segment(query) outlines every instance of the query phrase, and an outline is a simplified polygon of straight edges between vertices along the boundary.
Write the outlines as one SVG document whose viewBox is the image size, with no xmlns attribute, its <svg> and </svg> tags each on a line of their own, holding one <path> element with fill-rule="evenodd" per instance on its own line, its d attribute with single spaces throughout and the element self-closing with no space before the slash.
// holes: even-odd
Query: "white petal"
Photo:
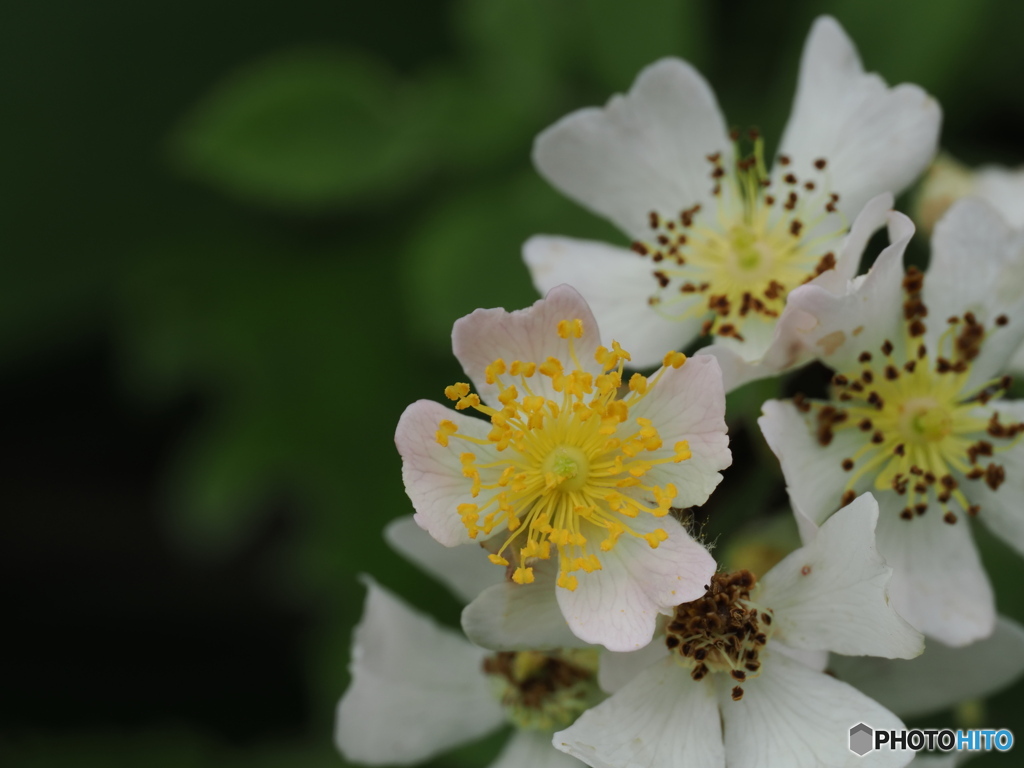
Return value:
<svg viewBox="0 0 1024 768">
<path fill-rule="evenodd" d="M 650 667 L 605 702 L 585 712 L 570 728 L 555 734 L 554 745 L 596 768 L 725 768 L 726 764 L 722 741 L 722 730 L 713 687 L 709 680 L 697 682 L 691 679 L 688 671 L 669 658 Z"/>
<path fill-rule="evenodd" d="M 833 768 L 862 766 L 904 766 L 914 757 L 912 752 L 875 751 L 862 758 L 849 751 L 849 728 L 862 722 L 876 729 L 900 729 L 904 726 L 896 716 L 852 687 L 780 654 L 767 651 L 762 653 L 762 671 L 758 677 L 747 680 L 743 685 L 744 695 L 740 701 L 731 701 L 732 680 L 724 677 L 719 687 L 720 704 L 726 736 L 727 765 L 747 768 Z"/>
<path fill-rule="evenodd" d="M 1024 228 L 1024 168 L 1009 169 L 997 166 L 986 166 L 978 169 L 974 177 L 975 186 L 974 194 L 992 204 L 1013 228 Z"/>
<path fill-rule="evenodd" d="M 513 732 L 501 753 L 496 760 L 488 768 L 582 768 L 583 764 L 566 754 L 554 748 L 548 732 L 517 730 Z"/>
<path fill-rule="evenodd" d="M 907 83 L 889 89 L 877 74 L 866 74 L 853 44 L 838 23 L 830 17 L 820 17 L 814 23 L 803 52 L 794 106 L 780 145 L 780 153 L 791 156 L 793 163 L 785 168 L 800 177 L 815 177 L 813 162 L 819 158 L 827 158 L 832 190 L 840 194 L 839 208 L 852 219 L 869 198 L 884 191 L 898 193 L 910 185 L 925 168 L 935 154 L 941 117 L 939 105 L 919 87 Z"/>
<path fill-rule="evenodd" d="M 665 446 L 660 450 L 644 454 L 645 458 L 657 459 L 674 455 L 674 446 L 681 441 L 688 441 L 691 458 L 677 463 L 671 462 L 655 466 L 644 478 L 651 484 L 662 485 L 674 482 L 679 493 L 673 506 L 684 508 L 703 505 L 721 481 L 721 472 L 732 464 L 725 420 L 725 396 L 719 366 L 714 358 L 704 355 L 691 356 L 680 368 L 665 368 L 661 378 L 642 400 L 630 409 L 630 423 L 620 429 L 630 433 L 636 430 L 635 419 L 650 419 Z"/>
<path fill-rule="evenodd" d="M 335 738 L 338 747 L 347 760 L 370 764 L 406 764 L 423 761 L 453 746 L 473 740 L 498 727 L 505 718 L 480 667 L 485 654 L 453 631 L 438 626 L 432 619 L 409 608 L 399 598 L 366 578 L 368 593 L 362 619 L 355 629 L 350 667 L 352 682 L 338 705 Z"/>
<path fill-rule="evenodd" d="M 445 547 L 436 541 L 416 523 L 413 516 L 405 516 L 391 521 L 384 530 L 384 537 L 392 548 L 443 584 L 458 598 L 464 602 L 470 601 L 485 589 L 504 580 L 504 569 L 496 566 L 487 559 L 487 554 L 481 547 Z"/>
<path fill-rule="evenodd" d="M 871 237 L 880 229 L 888 223 L 894 204 L 893 195 L 889 192 L 884 192 L 872 198 L 867 202 L 854 221 L 838 252 L 835 268 L 823 273 L 810 282 L 824 287 L 834 293 L 842 293 L 845 285 L 857 275 L 864 252 Z"/>
<path fill-rule="evenodd" d="M 554 236 L 536 236 L 527 241 L 523 248 L 523 257 L 530 270 L 535 287 L 542 295 L 559 284 L 570 284 L 583 295 L 593 312 L 601 331 L 603 343 L 608 347 L 613 339 L 632 355 L 631 367 L 641 369 L 660 365 L 665 353 L 685 346 L 699 335 L 702 320 L 698 317 L 685 321 L 668 319 L 651 307 L 647 299 L 658 290 L 650 264 L 632 251 L 601 243 Z"/>
<path fill-rule="evenodd" d="M 969 499 L 981 507 L 978 517 L 991 531 L 1004 540 L 1024 557 L 1024 506 L 1020 503 L 1024 495 L 1024 443 L 1018 443 L 1008 450 L 995 456 L 994 462 L 1004 467 L 1006 479 L 994 492 L 982 481 L 961 483 Z M 995 401 L 988 407 L 993 411 L 998 412 L 1004 424 L 1024 421 L 1024 401 Z"/>
<path fill-rule="evenodd" d="M 662 635 L 658 634 L 651 643 L 639 650 L 630 652 L 619 652 L 605 651 L 601 653 L 598 680 L 601 689 L 608 693 L 615 693 L 626 685 L 642 671 L 666 657 L 669 652 Z"/>
<path fill-rule="evenodd" d="M 641 535 L 661 527 L 669 537 L 653 550 L 645 540 L 623 535 L 611 551 L 601 553 L 602 570 L 579 575 L 575 591 L 557 587 L 555 596 L 572 631 L 583 640 L 616 651 L 635 651 L 651 641 L 659 613 L 666 613 L 676 605 L 696 599 L 704 594 L 716 567 L 713 559 L 704 547 L 694 541 L 674 518 L 642 514 L 628 524 Z"/>
<path fill-rule="evenodd" d="M 967 520 L 950 525 L 934 510 L 908 521 L 898 517 L 904 500 L 893 492 L 879 493 L 880 513 L 876 536 L 879 551 L 893 570 L 890 592 L 895 609 L 920 632 L 954 646 L 964 645 L 988 636 L 993 630 L 995 618 L 994 599 L 991 586 L 979 558 Z"/>
<path fill-rule="evenodd" d="M 875 548 L 875 528 L 878 517 L 878 506 L 871 494 L 864 494 L 831 516 L 819 529 L 815 539 L 786 557 L 763 577 L 758 602 L 774 611 L 773 625 L 779 640 L 794 648 L 831 651 L 847 655 L 867 655 L 891 658 L 911 658 L 920 654 L 924 647 L 923 637 L 895 612 L 889 601 L 888 586 L 892 573 Z"/>
<path fill-rule="evenodd" d="M 821 445 L 816 436 L 816 425 L 813 413 L 801 413 L 791 402 L 771 400 L 764 403 L 758 423 L 768 444 L 779 460 L 793 506 L 811 521 L 820 524 L 840 506 L 847 476 L 841 469 L 841 462 L 855 451 L 866 438 L 859 430 L 841 430 L 836 432 L 828 445 Z"/>
<path fill-rule="evenodd" d="M 555 575 L 557 563 L 553 561 L 539 561 L 534 564 L 535 582 L 523 586 L 510 581 L 504 581 L 485 590 L 464 609 L 462 616 L 463 629 L 469 639 L 480 646 L 496 650 L 548 649 L 583 647 L 587 645 L 570 631 L 555 596 Z"/>
<path fill-rule="evenodd" d="M 937 224 L 932 241 L 931 258 L 926 276 L 922 298 L 928 307 L 936 309 L 935 318 L 928 325 L 928 348 L 935 346 L 937 338 L 947 327 L 945 318 L 971 311 L 990 331 L 981 347 L 979 356 L 973 360 L 966 388 L 973 389 L 1007 370 L 1009 360 L 1024 340 L 1024 232 L 1011 229 L 998 212 L 982 200 L 969 198 L 956 202 Z M 993 319 L 1003 314 L 1010 320 L 1006 326 L 996 327 Z"/>
<path fill-rule="evenodd" d="M 929 715 L 951 707 L 965 700 L 990 696 L 1012 685 L 1024 672 L 1024 627 L 1005 617 L 999 617 L 992 636 L 965 647 L 953 648 L 934 640 L 928 642 L 925 652 L 918 658 L 910 660 L 895 660 L 872 658 L 833 657 L 829 666 L 835 674 L 902 717 L 909 718 Z"/>
<path fill-rule="evenodd" d="M 772 638 L 772 652 L 776 654 L 782 654 L 816 671 L 822 672 L 828 667 L 829 657 L 828 651 L 810 650 L 790 647 L 776 637 Z"/>
<path fill-rule="evenodd" d="M 516 360 L 541 364 L 549 357 L 560 359 L 568 372 L 575 367 L 570 357 L 568 341 L 557 335 L 559 321 L 580 319 L 583 323 L 583 337 L 574 341 L 577 356 L 584 369 L 596 374 L 602 371 L 593 358 L 600 343 L 600 334 L 595 320 L 585 300 L 576 290 L 566 285 L 560 285 L 549 291 L 547 295 L 528 308 L 509 312 L 501 308 L 479 309 L 455 322 L 452 335 L 454 353 L 482 400 L 492 405 L 497 403 L 498 385 L 486 383 L 485 369 L 500 357 L 509 365 Z M 537 374 L 528 381 L 534 393 L 561 403 L 562 396 L 554 391 L 549 378 Z"/>
<path fill-rule="evenodd" d="M 710 198 L 709 164 L 705 156 L 717 152 L 731 156 L 731 143 L 714 95 L 702 77 L 688 63 L 675 59 L 662 59 L 640 72 L 628 95 L 613 97 L 604 108 L 584 108 L 565 117 L 536 137 L 533 152 L 534 163 L 541 175 L 558 189 L 600 215 L 605 216 L 634 238 L 649 234 L 648 215 L 652 210 L 669 216 Z"/>
<path fill-rule="evenodd" d="M 401 417 L 396 431 L 395 442 L 403 461 L 402 472 L 404 485 L 416 512 L 413 519 L 436 540 L 447 547 L 473 543 L 457 511 L 458 504 L 478 502 L 471 496 L 472 480 L 463 476 L 459 454 L 466 451 L 466 444 L 452 436 L 447 447 L 436 443 L 436 433 L 441 420 L 450 420 L 457 424 L 459 432 L 478 439 L 485 439 L 491 427 L 485 420 L 469 417 L 432 401 L 420 400 L 406 408 Z M 486 464 L 498 459 L 498 453 L 488 445 L 474 445 L 471 450 Z"/>
<path fill-rule="evenodd" d="M 808 348 L 807 342 L 812 336 L 818 320 L 790 302 L 786 304 L 778 320 L 771 324 L 772 332 L 759 359 L 752 359 L 751 349 L 744 349 L 733 343 L 731 339 L 724 339 L 698 352 L 716 357 L 721 365 L 726 392 L 730 392 L 746 383 L 778 374 L 805 363 L 810 355 L 821 351 Z M 883 193 L 870 200 L 855 220 L 850 231 L 839 248 L 835 268 L 825 271 L 809 283 L 835 295 L 842 295 L 858 270 L 863 252 L 871 235 L 886 223 L 893 204 L 892 194 Z M 744 325 L 744 335 L 750 325 Z"/>
<path fill-rule="evenodd" d="M 847 283 L 843 293 L 834 293 L 835 286 L 811 283 L 797 288 L 789 294 L 786 303 L 812 316 L 818 322 L 802 337 L 803 345 L 834 368 L 844 370 L 858 367 L 857 357 L 864 349 L 876 353 L 886 339 L 896 345 L 897 355 L 901 349 L 904 332 L 902 308 L 903 302 L 903 253 L 914 231 L 913 224 L 901 214 L 892 211 L 889 215 L 890 245 L 883 250 L 867 275 Z"/>
</svg>

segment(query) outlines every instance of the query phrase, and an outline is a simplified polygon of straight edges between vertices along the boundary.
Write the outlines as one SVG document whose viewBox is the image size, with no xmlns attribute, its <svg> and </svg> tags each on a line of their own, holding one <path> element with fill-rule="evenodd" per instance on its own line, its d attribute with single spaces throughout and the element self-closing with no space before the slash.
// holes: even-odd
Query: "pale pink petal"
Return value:
<svg viewBox="0 0 1024 768">
<path fill-rule="evenodd" d="M 594 768 L 672 768 L 686 766 L 697 768 L 726 768 L 722 737 L 722 729 L 713 686 L 709 680 L 693 681 L 688 671 L 668 658 L 649 667 L 605 702 L 587 711 L 569 728 L 555 734 L 553 742 L 556 747 L 582 760 Z"/>
<path fill-rule="evenodd" d="M 667 318 L 649 305 L 648 300 L 659 289 L 650 264 L 632 251 L 598 242 L 551 236 L 536 236 L 527 241 L 523 248 L 523 257 L 530 270 L 535 287 L 542 294 L 563 283 L 571 285 L 583 295 L 597 319 L 604 344 L 609 347 L 613 339 L 632 355 L 630 367 L 642 369 L 660 365 L 665 353 L 683 347 L 699 335 L 702 318 L 698 317 L 683 321 Z"/>
<path fill-rule="evenodd" d="M 396 430 L 395 442 L 403 461 L 402 473 L 406 491 L 414 505 L 416 522 L 436 540 L 449 547 L 472 542 L 457 510 L 458 504 L 479 502 L 471 494 L 472 480 L 463 476 L 459 454 L 467 451 L 467 444 L 452 436 L 447 447 L 437 444 L 436 435 L 440 422 L 445 419 L 456 423 L 460 433 L 484 440 L 491 428 L 488 422 L 462 414 L 432 401 L 422 400 L 411 405 L 403 412 Z M 472 452 L 482 459 L 481 464 L 496 461 L 498 454 L 491 446 L 470 445 Z"/>
<path fill-rule="evenodd" d="M 642 400 L 630 409 L 630 423 L 620 427 L 620 433 L 636 430 L 635 419 L 650 419 L 663 443 L 663 449 L 643 454 L 644 458 L 654 459 L 673 456 L 675 444 L 684 440 L 688 442 L 692 458 L 677 463 L 669 462 L 655 466 L 645 477 L 648 484 L 661 485 L 674 482 L 679 493 L 673 505 L 682 508 L 702 505 L 721 481 L 721 472 L 732 464 L 725 421 L 725 397 L 719 366 L 714 357 L 697 355 L 687 359 L 681 367 L 664 369 L 662 376 Z"/>
<path fill-rule="evenodd" d="M 853 44 L 835 19 L 825 16 L 815 21 L 804 48 L 794 106 L 780 145 L 780 153 L 790 156 L 792 163 L 785 169 L 802 178 L 816 176 L 813 166 L 815 160 L 825 157 L 832 190 L 840 194 L 839 209 L 852 219 L 870 198 L 885 190 L 898 194 L 907 187 L 924 171 L 936 152 L 941 113 L 937 102 L 916 85 L 904 84 L 889 88 L 878 75 L 865 73 Z"/>
<path fill-rule="evenodd" d="M 509 312 L 503 309 L 479 309 L 455 322 L 452 335 L 454 353 L 483 402 L 493 405 L 497 403 L 498 385 L 486 383 L 485 369 L 499 358 L 510 364 L 516 360 L 541 364 L 551 357 L 559 359 L 568 371 L 576 367 L 569 355 L 569 342 L 557 334 L 559 321 L 581 319 L 583 324 L 583 337 L 574 341 L 577 357 L 583 369 L 596 374 L 602 371 L 593 357 L 600 343 L 600 333 L 591 310 L 579 292 L 565 284 L 550 290 L 547 295 L 528 308 Z M 534 393 L 561 403 L 562 395 L 554 391 L 549 378 L 537 374 L 528 381 Z"/>
<path fill-rule="evenodd" d="M 577 589 L 555 588 L 558 602 L 571 629 L 576 636 L 590 643 L 602 645 L 612 651 L 632 651 L 647 645 L 652 639 L 659 613 L 668 614 L 673 606 L 696 599 L 704 594 L 716 567 L 713 559 L 704 547 L 694 541 L 673 517 L 656 518 L 643 514 L 628 523 L 640 535 L 661 528 L 669 537 L 653 550 L 644 539 L 623 535 L 611 551 L 601 553 L 602 570 L 579 574 Z"/>
<path fill-rule="evenodd" d="M 717 152 L 731 156 L 731 143 L 714 95 L 702 77 L 690 65 L 677 59 L 662 59 L 641 71 L 627 96 L 614 96 L 604 108 L 584 108 L 564 117 L 537 137 L 532 155 L 536 168 L 553 186 L 598 214 L 606 217 L 633 238 L 649 234 L 647 220 L 651 210 L 670 216 L 711 198 L 710 166 L 705 156 Z"/>
<path fill-rule="evenodd" d="M 864 494 L 833 515 L 821 525 L 814 540 L 787 556 L 763 577 L 758 600 L 774 612 L 773 626 L 779 640 L 797 649 L 826 650 L 848 655 L 867 655 L 891 658 L 913 658 L 924 650 L 924 638 L 896 613 L 889 600 L 888 587 L 892 572 L 882 559 L 875 546 L 875 528 L 878 517 L 878 505 L 871 494 Z"/>
</svg>

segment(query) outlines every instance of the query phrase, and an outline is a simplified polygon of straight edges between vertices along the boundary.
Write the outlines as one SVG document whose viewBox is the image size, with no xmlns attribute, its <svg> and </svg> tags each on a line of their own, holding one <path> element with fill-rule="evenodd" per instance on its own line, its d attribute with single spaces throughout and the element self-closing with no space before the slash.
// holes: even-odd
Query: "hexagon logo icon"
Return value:
<svg viewBox="0 0 1024 768">
<path fill-rule="evenodd" d="M 859 723 L 849 730 L 849 749 L 854 753 L 862 757 L 874 750 L 873 743 L 873 729 L 864 723 Z"/>
</svg>

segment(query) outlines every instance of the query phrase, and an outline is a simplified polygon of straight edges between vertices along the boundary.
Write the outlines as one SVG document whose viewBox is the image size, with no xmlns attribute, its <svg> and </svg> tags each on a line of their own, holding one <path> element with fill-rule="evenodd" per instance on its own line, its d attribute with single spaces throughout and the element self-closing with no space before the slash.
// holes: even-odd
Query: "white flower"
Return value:
<svg viewBox="0 0 1024 768">
<path fill-rule="evenodd" d="M 720 471 L 731 463 L 724 419 L 724 396 L 718 362 L 707 356 L 666 355 L 664 366 L 649 379 L 636 374 L 623 390 L 622 369 L 629 356 L 616 342 L 610 350 L 599 346 L 598 328 L 588 307 L 576 291 L 563 285 L 528 309 L 509 313 L 501 309 L 479 310 L 455 322 L 452 347 L 479 396 L 464 382 L 445 390 L 458 411 L 472 408 L 489 417 L 489 423 L 422 400 L 404 412 L 396 433 L 406 489 L 416 509 L 416 522 L 446 547 L 494 539 L 490 559 L 520 586 L 534 581 L 537 564 L 558 558 L 557 597 L 562 612 L 577 637 L 617 650 L 636 649 L 650 641 L 658 614 L 701 594 L 715 566 L 711 557 L 669 513 L 670 508 L 702 505 L 720 481 Z"/>
<path fill-rule="evenodd" d="M 616 96 L 603 108 L 587 108 L 568 115 L 537 137 L 533 158 L 538 171 L 559 190 L 615 224 L 633 241 L 633 251 L 602 243 L 547 236 L 534 237 L 525 245 L 524 256 L 541 293 L 562 282 L 576 286 L 592 306 L 604 333 L 619 340 L 634 353 L 633 364 L 641 368 L 656 364 L 664 350 L 682 347 L 704 333 L 715 337 L 714 353 L 731 363 L 723 366 L 728 390 L 743 380 L 769 375 L 800 361 L 779 324 L 789 290 L 834 268 L 848 278 L 857 272 L 860 248 L 843 246 L 843 236 L 868 200 L 884 192 L 899 192 L 916 178 L 934 155 L 940 119 L 938 104 L 916 86 L 904 84 L 889 89 L 877 75 L 865 73 L 852 43 L 834 18 L 821 17 L 814 23 L 803 53 L 795 102 L 772 171 L 766 169 L 761 138 L 752 134 L 752 154 L 743 157 L 735 137 L 730 137 L 711 89 L 689 63 L 665 58 L 642 71 L 627 96 Z M 745 370 L 745 363 L 757 362 L 754 370 Z"/>
<path fill-rule="evenodd" d="M 904 275 L 902 253 L 914 230 L 906 216 L 891 214 L 891 245 L 882 252 L 869 274 L 850 283 L 802 287 L 790 295 L 790 304 L 816 320 L 804 337 L 835 372 L 829 401 L 767 402 L 759 425 L 780 461 L 793 504 L 818 523 L 856 494 L 873 489 L 881 507 L 877 546 L 895 572 L 892 590 L 897 609 L 921 632 L 957 646 L 989 635 L 995 619 L 992 590 L 976 552 L 967 518 L 977 516 L 1019 552 L 1024 552 L 1024 512 L 1019 504 L 1024 485 L 1024 403 L 999 400 L 1009 381 L 1000 375 L 1024 336 L 1024 233 L 1012 230 L 999 214 L 977 199 L 957 202 L 936 229 L 927 277 L 912 268 Z"/>
<path fill-rule="evenodd" d="M 999 212 L 1010 226 L 1016 229 L 1024 229 L 1024 167 L 1012 168 L 989 164 L 972 170 L 947 155 L 942 155 L 936 159 L 922 183 L 920 191 L 915 200 L 915 219 L 925 232 L 929 232 L 954 202 L 965 197 L 976 197 L 988 203 Z M 1024 373 L 1024 347 L 1020 347 L 1007 365 L 1007 370 L 1016 374 Z"/>
<path fill-rule="evenodd" d="M 986 165 L 973 170 L 946 154 L 941 154 L 932 164 L 922 182 L 920 190 L 915 199 L 915 219 L 925 232 L 930 232 L 952 204 L 963 197 L 978 197 L 993 206 L 1013 228 L 1024 228 L 1024 168 L 1012 169 L 997 165 Z"/>
<path fill-rule="evenodd" d="M 787 556 L 757 583 L 749 572 L 716 575 L 707 596 L 680 607 L 666 626 L 663 641 L 635 654 L 604 654 L 600 682 L 614 692 L 610 699 L 583 714 L 573 726 L 554 735 L 555 746 L 598 768 L 702 766 L 759 766 L 763 768 L 815 768 L 861 764 L 848 749 L 848 728 L 861 721 L 886 730 L 902 728 L 899 718 L 854 688 L 822 673 L 827 652 L 909 658 L 922 652 L 922 637 L 897 615 L 888 602 L 887 586 L 891 572 L 874 548 L 874 530 L 879 510 L 870 495 L 863 496 L 825 522 L 811 542 Z M 865 764 L 902 766 L 909 762 L 913 753 L 877 752 Z"/>
<path fill-rule="evenodd" d="M 516 727 L 504 749 L 491 768 L 572 768 L 580 764 L 550 746 L 551 731 L 569 722 L 600 697 L 594 678 L 597 651 L 572 651 L 548 654 L 489 654 L 410 607 L 370 579 L 365 579 L 368 591 L 363 618 L 355 630 L 350 669 L 353 680 L 337 707 L 335 742 L 346 760 L 373 765 L 421 763 L 444 751 L 486 735 L 510 722 Z"/>
</svg>

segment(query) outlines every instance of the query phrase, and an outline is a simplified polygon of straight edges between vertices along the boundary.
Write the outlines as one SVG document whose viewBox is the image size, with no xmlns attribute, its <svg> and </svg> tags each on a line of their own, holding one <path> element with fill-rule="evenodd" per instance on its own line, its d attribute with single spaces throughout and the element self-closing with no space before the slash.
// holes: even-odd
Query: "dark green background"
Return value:
<svg viewBox="0 0 1024 768">
<path fill-rule="evenodd" d="M 612 229 L 555 194 L 529 167 L 531 138 L 559 116 L 625 89 L 642 66 L 665 54 L 685 55 L 708 76 L 730 121 L 779 136 L 791 100 L 800 46 L 815 14 L 833 12 L 856 40 L 867 65 L 890 80 L 919 82 L 944 105 L 944 145 L 969 163 L 1024 160 L 1024 50 L 1019 41 L 1024 9 L 1008 3 L 862 0 L 788 3 L 588 0 L 314 1 L 280 3 L 36 0 L 0 10 L 3 165 L 0 171 L 0 386 L 6 411 L 2 423 L 0 579 L 7 651 L 0 658 L 0 764 L 12 766 L 340 766 L 331 742 L 333 706 L 346 685 L 348 644 L 363 598 L 354 576 L 364 570 L 447 622 L 457 621 L 457 603 L 388 551 L 378 535 L 386 521 L 409 512 L 392 438 L 398 415 L 414 398 L 435 398 L 460 374 L 448 348 L 452 320 L 479 306 L 520 307 L 536 299 L 518 255 L 521 241 L 537 232 L 623 240 Z M 778 468 L 749 420 L 773 387 L 763 385 L 730 400 L 737 462 L 708 509 L 710 535 L 725 544 L 736 525 L 775 512 L 785 503 Z M 1003 611 L 1024 620 L 1021 562 L 1003 545 L 982 537 Z M 1020 686 L 990 702 L 984 723 L 1024 732 Z M 445 765 L 483 765 L 496 746 L 494 741 L 454 753 Z"/>
</svg>

